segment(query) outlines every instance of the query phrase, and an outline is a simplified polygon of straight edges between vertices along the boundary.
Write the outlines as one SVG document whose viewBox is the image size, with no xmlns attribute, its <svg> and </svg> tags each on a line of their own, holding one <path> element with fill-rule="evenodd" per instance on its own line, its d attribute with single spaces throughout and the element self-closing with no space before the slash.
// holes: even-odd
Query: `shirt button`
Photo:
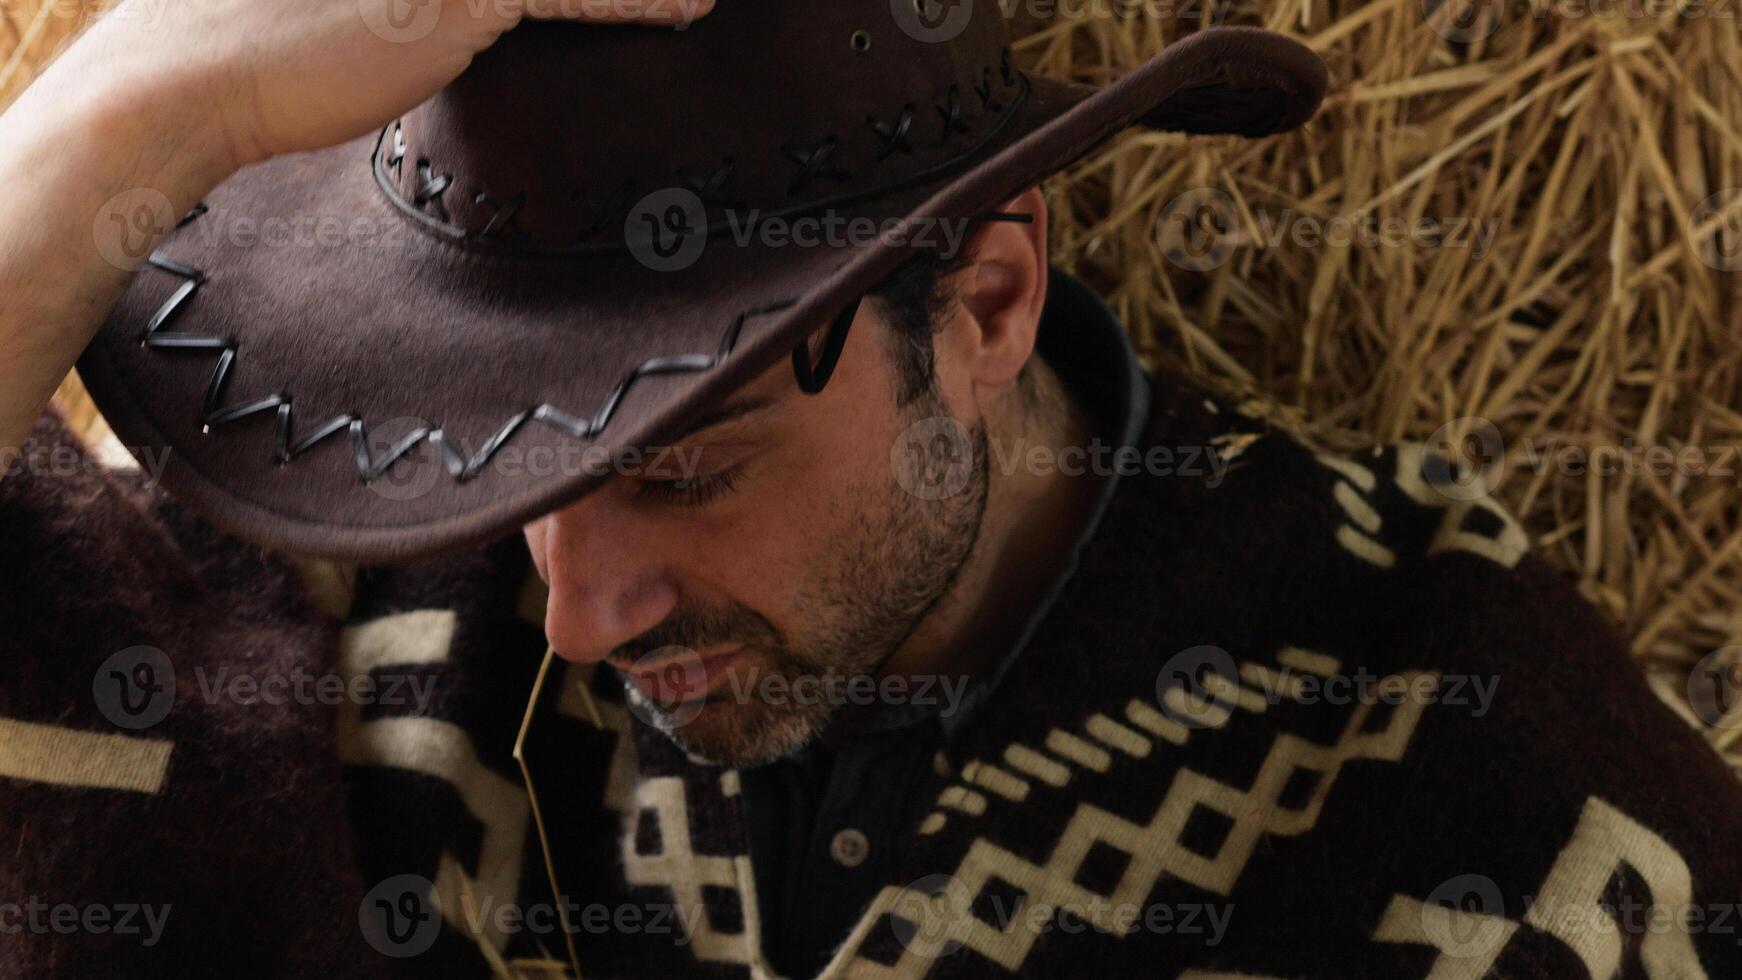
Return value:
<svg viewBox="0 0 1742 980">
<path fill-rule="evenodd" d="M 868 856 L 869 842 L 865 834 L 856 828 L 848 828 L 840 831 L 833 837 L 830 847 L 831 857 L 840 865 L 847 868 L 855 868 L 862 864 Z"/>
<path fill-rule="evenodd" d="M 952 774 L 952 769 L 950 761 L 944 752 L 940 750 L 934 755 L 933 762 L 934 773 L 940 777 L 945 778 L 949 778 Z"/>
</svg>

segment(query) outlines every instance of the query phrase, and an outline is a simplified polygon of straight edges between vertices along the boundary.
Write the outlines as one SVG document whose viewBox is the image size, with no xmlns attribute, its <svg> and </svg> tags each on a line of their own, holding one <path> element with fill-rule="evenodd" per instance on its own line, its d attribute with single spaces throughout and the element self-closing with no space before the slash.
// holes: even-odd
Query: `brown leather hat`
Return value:
<svg viewBox="0 0 1742 980">
<path fill-rule="evenodd" d="M 273 547 L 352 560 L 397 560 L 492 538 L 579 497 L 611 474 L 616 453 L 666 440 L 778 359 L 793 356 L 803 383 L 827 380 L 829 344 L 814 367 L 803 342 L 832 322 L 835 344 L 863 294 L 917 248 L 944 244 L 936 230 L 974 220 L 1135 122 L 1168 131 L 1262 135 L 1297 127 L 1315 111 L 1326 83 L 1322 62 L 1298 42 L 1265 31 L 1219 27 L 1194 34 L 1102 89 L 1030 75 L 1014 67 L 999 5 L 968 0 L 928 10 L 926 0 L 758 0 L 724 5 L 682 30 L 530 22 L 512 31 L 447 88 L 377 134 L 321 152 L 282 157 L 239 171 L 183 220 L 140 273 L 78 365 L 95 399 L 125 445 L 171 447 L 163 485 L 227 529 Z"/>
</svg>

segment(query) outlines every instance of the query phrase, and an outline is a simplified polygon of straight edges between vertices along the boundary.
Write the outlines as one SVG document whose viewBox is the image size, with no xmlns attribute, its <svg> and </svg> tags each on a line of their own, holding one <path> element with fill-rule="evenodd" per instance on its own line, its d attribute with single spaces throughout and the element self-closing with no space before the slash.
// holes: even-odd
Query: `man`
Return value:
<svg viewBox="0 0 1742 980">
<path fill-rule="evenodd" d="M 1300 46 L 1264 32 L 1204 31 L 1099 92 L 1020 72 L 994 6 L 776 2 L 695 9 L 543 11 L 618 25 L 526 24 L 512 6 L 204 3 L 129 20 L 123 3 L 10 110 L 0 170 L 12 178 L 4 275 L 5 436 L 29 447 L 0 483 L 9 639 L 0 759 L 7 827 L 0 961 L 10 974 L 591 975 L 1729 976 L 1742 957 L 1722 918 L 1739 897 L 1738 794 L 1720 763 L 1648 694 L 1609 630 L 1536 558 L 1509 516 L 1417 446 L 1348 459 L 1313 454 L 1242 406 L 1138 366 L 1111 312 L 1086 286 L 1048 267 L 1042 178 L 1133 121 L 1176 131 L 1259 135 L 1298 126 L 1319 102 L 1324 69 Z M 80 352 L 82 374 L 145 471 L 95 471 L 42 403 Z M 308 595 L 285 555 L 363 560 L 352 587 Z"/>
</svg>

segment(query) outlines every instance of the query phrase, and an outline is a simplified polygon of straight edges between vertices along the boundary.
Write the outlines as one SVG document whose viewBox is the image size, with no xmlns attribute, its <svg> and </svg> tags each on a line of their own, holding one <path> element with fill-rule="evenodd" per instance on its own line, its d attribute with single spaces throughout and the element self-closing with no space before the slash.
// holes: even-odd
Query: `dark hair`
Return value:
<svg viewBox="0 0 1742 980">
<path fill-rule="evenodd" d="M 892 352 L 896 373 L 898 406 L 905 406 L 930 393 L 936 385 L 933 335 L 942 327 L 941 319 L 955 295 L 949 281 L 954 274 L 970 266 L 974 258 L 968 249 L 949 254 L 928 248 L 909 257 L 869 293 L 878 303 L 894 334 Z"/>
</svg>

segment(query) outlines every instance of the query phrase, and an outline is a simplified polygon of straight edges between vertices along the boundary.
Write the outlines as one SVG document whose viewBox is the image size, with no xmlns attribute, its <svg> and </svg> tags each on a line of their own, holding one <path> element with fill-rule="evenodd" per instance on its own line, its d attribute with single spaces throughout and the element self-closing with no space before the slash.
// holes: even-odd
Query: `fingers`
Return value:
<svg viewBox="0 0 1742 980">
<path fill-rule="evenodd" d="M 670 26 L 685 26 L 710 12 L 716 0 L 521 0 L 526 18 L 549 20 L 568 20 L 590 23 L 637 23 Z"/>
</svg>

